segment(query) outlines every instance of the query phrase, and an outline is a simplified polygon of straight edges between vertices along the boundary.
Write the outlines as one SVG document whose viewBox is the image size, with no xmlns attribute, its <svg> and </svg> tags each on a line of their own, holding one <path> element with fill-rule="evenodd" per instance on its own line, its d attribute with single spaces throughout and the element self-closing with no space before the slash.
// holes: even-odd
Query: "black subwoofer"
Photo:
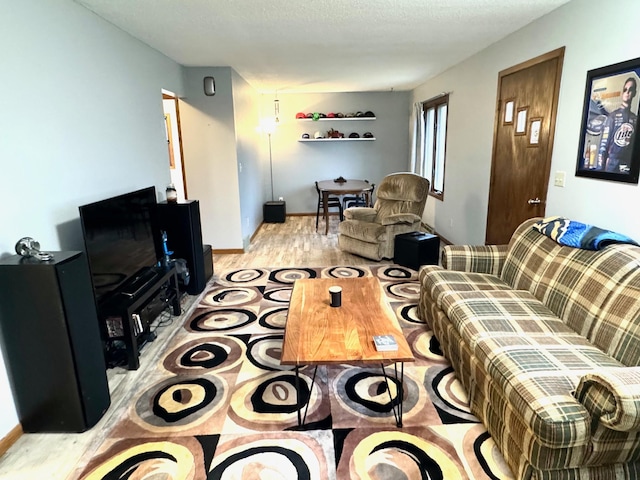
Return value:
<svg viewBox="0 0 640 480">
<path fill-rule="evenodd" d="M 203 247 L 204 261 L 205 281 L 208 281 L 212 276 L 214 272 L 212 253 L 212 249 L 211 245 L 204 245 Z"/>
</svg>

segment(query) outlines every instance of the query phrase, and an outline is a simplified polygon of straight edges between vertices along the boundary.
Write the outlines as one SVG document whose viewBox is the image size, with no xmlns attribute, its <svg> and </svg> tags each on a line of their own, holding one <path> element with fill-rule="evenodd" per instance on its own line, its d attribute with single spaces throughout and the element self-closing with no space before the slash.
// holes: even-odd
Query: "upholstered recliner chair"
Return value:
<svg viewBox="0 0 640 480">
<path fill-rule="evenodd" d="M 373 207 L 354 207 L 344 210 L 344 221 L 339 224 L 339 231 L 338 244 L 340 249 L 372 260 L 390 259 L 394 257 L 394 240 L 396 235 L 420 230 L 422 216 L 425 206 L 429 190 L 429 181 L 421 176 L 411 173 L 395 173 L 384 178 L 379 186 L 376 201 Z"/>
</svg>

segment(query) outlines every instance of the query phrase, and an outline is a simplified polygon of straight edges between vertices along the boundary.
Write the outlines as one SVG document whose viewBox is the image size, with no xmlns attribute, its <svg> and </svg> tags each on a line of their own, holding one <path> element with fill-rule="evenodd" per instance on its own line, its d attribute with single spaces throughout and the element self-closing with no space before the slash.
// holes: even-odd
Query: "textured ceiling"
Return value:
<svg viewBox="0 0 640 480">
<path fill-rule="evenodd" d="M 184 66 L 230 66 L 259 92 L 340 92 L 409 90 L 564 4 L 570 0 L 256 0 L 74 0 L 98 15 Z"/>
</svg>

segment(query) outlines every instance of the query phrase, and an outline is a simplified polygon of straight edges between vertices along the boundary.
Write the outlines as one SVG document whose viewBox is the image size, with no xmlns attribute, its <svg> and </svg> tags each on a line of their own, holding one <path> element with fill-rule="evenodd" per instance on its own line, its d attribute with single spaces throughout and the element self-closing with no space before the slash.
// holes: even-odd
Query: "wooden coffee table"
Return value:
<svg viewBox="0 0 640 480">
<path fill-rule="evenodd" d="M 377 278 L 372 277 L 338 279 L 330 278 L 296 280 L 294 284 L 287 316 L 281 359 L 281 365 L 295 365 L 296 389 L 299 395 L 299 366 L 315 365 L 309 396 L 313 386 L 318 365 L 334 364 L 381 365 L 397 426 L 402 427 L 402 417 L 404 362 L 411 362 L 415 359 Z M 397 351 L 377 352 L 373 342 L 374 335 L 393 335 L 398 345 Z M 392 398 L 385 364 L 394 364 L 395 381 L 400 383 L 397 410 Z M 330 306 L 329 286 L 342 286 L 342 306 L 334 308 Z M 304 419 L 300 411 L 303 404 L 299 400 L 298 425 L 304 425 Z M 304 403 L 308 406 L 309 398 Z"/>
</svg>

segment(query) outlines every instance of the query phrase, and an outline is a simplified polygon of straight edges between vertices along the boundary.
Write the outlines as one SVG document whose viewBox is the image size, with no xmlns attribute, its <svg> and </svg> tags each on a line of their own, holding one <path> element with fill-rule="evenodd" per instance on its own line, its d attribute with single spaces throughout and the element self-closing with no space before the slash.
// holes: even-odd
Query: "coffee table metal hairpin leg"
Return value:
<svg viewBox="0 0 640 480">
<path fill-rule="evenodd" d="M 400 361 L 400 372 L 398 375 L 398 364 L 394 362 L 394 380 L 400 385 L 397 394 L 397 398 L 398 402 L 397 411 L 394 405 L 388 378 L 384 365 L 381 362 L 381 366 L 390 400 L 390 404 L 395 418 L 397 427 L 402 429 L 403 423 L 403 412 L 404 390 L 404 363 Z"/>
<path fill-rule="evenodd" d="M 312 381 L 309 391 L 309 395 L 304 404 L 301 404 L 300 399 L 300 385 L 299 366 L 295 364 L 295 373 L 296 377 L 295 382 L 295 386 L 297 398 L 297 412 L 298 426 L 303 426 L 306 420 L 307 413 L 311 397 L 312 390 L 314 385 L 318 366 L 316 365 L 313 372 Z M 301 409 L 302 405 L 305 405 L 304 414 L 302 417 L 301 413 Z"/>
</svg>

